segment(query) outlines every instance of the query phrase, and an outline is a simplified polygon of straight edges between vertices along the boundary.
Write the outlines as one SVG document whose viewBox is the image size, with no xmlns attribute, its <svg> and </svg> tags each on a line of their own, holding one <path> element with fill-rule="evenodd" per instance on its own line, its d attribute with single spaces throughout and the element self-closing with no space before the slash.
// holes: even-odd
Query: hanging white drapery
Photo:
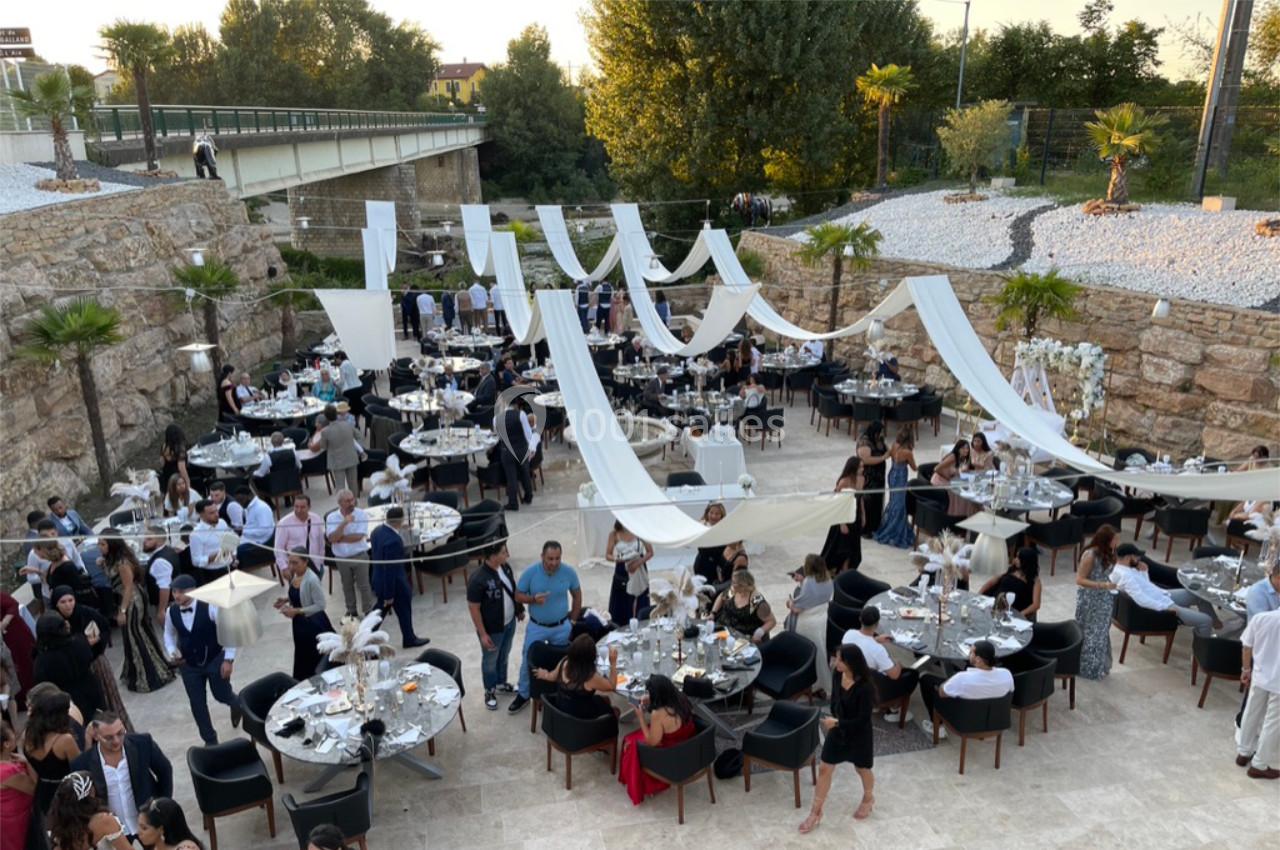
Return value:
<svg viewBox="0 0 1280 850">
<path fill-rule="evenodd" d="M 553 257 L 565 273 L 575 282 L 585 280 L 594 282 L 601 280 L 611 272 L 619 261 L 618 240 L 616 234 L 594 272 L 587 273 L 578 259 L 560 206 L 552 205 L 540 205 L 535 207 L 543 231 L 544 237 Z"/>
<path fill-rule="evenodd" d="M 359 370 L 385 370 L 396 357 L 395 329 L 389 294 L 385 291 L 315 289 L 314 293 L 322 305 L 342 345 L 343 350 Z"/>
<path fill-rule="evenodd" d="M 364 265 L 366 290 L 385 291 L 389 288 L 384 248 L 382 246 L 384 235 L 380 230 L 372 228 L 366 228 L 361 230 L 362 240 L 362 253 Z"/>
<path fill-rule="evenodd" d="M 378 231 L 380 236 L 382 255 L 384 259 L 387 273 L 395 271 L 397 252 L 397 227 L 395 203 L 390 201 L 378 201 L 366 200 L 366 227 Z"/>
<path fill-rule="evenodd" d="M 475 274 L 485 276 L 494 275 L 493 259 L 490 254 L 490 236 L 493 232 L 490 217 L 488 205 L 460 205 L 465 244 L 471 266 Z"/>
<path fill-rule="evenodd" d="M 531 303 L 524 282 L 514 234 L 509 232 L 493 232 L 490 237 L 488 255 L 493 265 L 499 292 L 516 344 L 529 345 L 544 339 L 546 335 L 537 302 Z"/>
<path fill-rule="evenodd" d="M 536 295 L 570 424 L 576 433 L 579 450 L 604 503 L 617 507 L 612 512 L 624 525 L 642 539 L 658 547 L 676 547 L 722 545 L 741 540 L 821 535 L 832 525 L 855 521 L 856 504 L 853 493 L 827 494 L 773 498 L 759 496 L 744 501 L 716 526 L 706 527 L 673 504 L 652 479 L 623 434 L 602 387 L 583 336 L 571 291 L 542 291 Z"/>
</svg>

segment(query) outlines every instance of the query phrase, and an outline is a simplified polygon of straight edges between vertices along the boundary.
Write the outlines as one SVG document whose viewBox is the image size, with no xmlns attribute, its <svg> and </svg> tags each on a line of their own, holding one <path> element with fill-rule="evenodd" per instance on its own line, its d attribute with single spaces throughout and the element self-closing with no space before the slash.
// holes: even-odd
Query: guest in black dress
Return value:
<svg viewBox="0 0 1280 850">
<path fill-rule="evenodd" d="M 599 673 L 596 665 L 597 657 L 596 642 L 587 634 L 581 634 L 571 642 L 565 657 L 552 670 L 534 669 L 532 674 L 540 680 L 557 683 L 557 690 L 553 697 L 556 707 L 570 715 L 582 719 L 593 719 L 612 712 L 617 713 L 604 694 L 614 693 L 617 676 L 617 646 L 609 647 L 609 674 L 607 678 Z"/>
<path fill-rule="evenodd" d="M 106 707 L 100 686 L 92 670 L 93 652 L 84 635 L 71 632 L 70 623 L 55 611 L 44 613 L 37 621 L 37 644 L 33 675 L 37 683 L 50 682 L 69 695 L 82 717 L 91 718 L 96 711 Z"/>
<path fill-rule="evenodd" d="M 1004 574 L 993 577 L 986 582 L 980 591 L 985 595 L 997 597 L 1011 592 L 1014 597 L 1010 608 L 1019 612 L 1030 621 L 1035 622 L 1041 602 L 1041 583 L 1039 579 L 1038 550 L 1033 547 L 1021 547 Z"/>
<path fill-rule="evenodd" d="M 325 597 L 322 584 L 310 566 L 310 555 L 305 547 L 295 547 L 287 557 L 286 577 L 288 582 L 288 598 L 278 598 L 274 605 L 282 614 L 290 619 L 294 645 L 293 678 L 300 680 L 316 675 L 321 659 L 317 646 L 317 638 L 320 633 L 335 631 L 325 609 Z"/>
<path fill-rule="evenodd" d="M 223 365 L 219 381 L 218 400 L 219 419 L 226 421 L 238 421 L 239 409 L 236 397 L 236 384 L 233 378 L 235 371 L 234 367 L 230 365 Z"/>
<path fill-rule="evenodd" d="M 832 716 L 822 718 L 821 724 L 826 734 L 821 753 L 818 780 L 810 813 L 798 830 L 805 834 L 816 828 L 822 818 L 822 807 L 831 787 L 834 771 L 839 763 L 852 762 L 863 785 L 863 795 L 854 817 L 862 820 L 870 815 L 874 806 L 873 743 L 872 715 L 875 697 L 870 671 L 860 648 L 852 644 L 844 644 L 837 652 L 831 699 Z"/>
<path fill-rule="evenodd" d="M 836 574 L 846 569 L 857 569 L 861 561 L 861 530 L 866 527 L 864 516 L 865 497 L 859 497 L 857 516 L 853 523 L 841 524 L 831 526 L 821 553 L 821 557 L 831 573 Z M 847 460 L 834 489 L 836 493 L 849 490 L 862 491 L 865 485 L 862 461 L 858 456 L 852 456 Z"/>
<path fill-rule="evenodd" d="M 889 453 L 884 437 L 884 424 L 879 421 L 874 421 L 865 428 L 857 443 L 857 455 L 862 462 L 866 492 L 861 499 L 863 519 L 861 526 L 862 536 L 870 538 L 879 528 L 883 512 L 886 475 L 886 463 Z"/>
</svg>

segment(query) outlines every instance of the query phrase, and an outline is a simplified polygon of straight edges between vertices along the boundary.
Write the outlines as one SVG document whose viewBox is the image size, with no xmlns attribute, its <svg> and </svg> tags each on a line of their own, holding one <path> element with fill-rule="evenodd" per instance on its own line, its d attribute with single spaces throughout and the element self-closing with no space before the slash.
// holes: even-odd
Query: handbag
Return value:
<svg viewBox="0 0 1280 850">
<path fill-rule="evenodd" d="M 639 568 L 634 571 L 629 573 L 626 588 L 627 594 L 631 596 L 639 596 L 647 592 L 649 588 L 649 577 L 647 565 L 642 564 Z"/>
</svg>

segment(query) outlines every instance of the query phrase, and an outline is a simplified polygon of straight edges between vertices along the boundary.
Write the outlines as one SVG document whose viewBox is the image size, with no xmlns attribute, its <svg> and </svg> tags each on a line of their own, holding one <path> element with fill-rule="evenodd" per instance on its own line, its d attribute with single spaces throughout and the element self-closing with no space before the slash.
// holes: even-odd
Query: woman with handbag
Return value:
<svg viewBox="0 0 1280 850">
<path fill-rule="evenodd" d="M 650 606 L 649 592 L 649 580 L 647 564 L 653 556 L 653 547 L 633 534 L 619 522 L 615 521 L 614 528 L 608 539 L 606 557 L 615 561 L 615 572 L 610 594 L 609 609 L 611 620 L 619 626 L 626 624 L 642 610 Z"/>
<path fill-rule="evenodd" d="M 291 620 L 294 645 L 293 678 L 300 680 L 316 675 L 321 658 L 315 641 L 320 633 L 335 631 L 325 611 L 325 595 L 320 580 L 310 566 L 310 555 L 306 547 L 296 547 L 289 552 L 287 559 L 288 596 L 278 598 L 274 604 L 281 614 Z"/>
</svg>

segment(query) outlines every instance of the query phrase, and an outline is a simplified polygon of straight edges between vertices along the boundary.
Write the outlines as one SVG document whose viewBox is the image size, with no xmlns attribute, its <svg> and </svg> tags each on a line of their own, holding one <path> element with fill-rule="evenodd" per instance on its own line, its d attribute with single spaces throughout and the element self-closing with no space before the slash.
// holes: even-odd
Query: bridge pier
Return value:
<svg viewBox="0 0 1280 850">
<path fill-rule="evenodd" d="M 462 204 L 475 204 L 481 202 L 481 190 L 478 163 L 478 153 L 476 147 L 469 147 L 414 161 L 419 208 L 423 213 L 433 217 L 450 218 L 449 208 Z M 457 218 L 456 209 L 451 216 Z"/>
<path fill-rule="evenodd" d="M 291 246 L 323 256 L 362 257 L 361 229 L 366 225 L 365 200 L 394 201 L 396 208 L 397 227 L 402 233 L 397 241 L 403 245 L 403 233 L 416 234 L 420 228 L 420 214 L 418 206 L 416 162 L 408 162 L 378 168 L 289 188 L 287 192 L 291 220 L 296 222 L 300 216 L 310 218 L 309 227 L 304 230 L 294 224 L 291 234 Z"/>
</svg>

